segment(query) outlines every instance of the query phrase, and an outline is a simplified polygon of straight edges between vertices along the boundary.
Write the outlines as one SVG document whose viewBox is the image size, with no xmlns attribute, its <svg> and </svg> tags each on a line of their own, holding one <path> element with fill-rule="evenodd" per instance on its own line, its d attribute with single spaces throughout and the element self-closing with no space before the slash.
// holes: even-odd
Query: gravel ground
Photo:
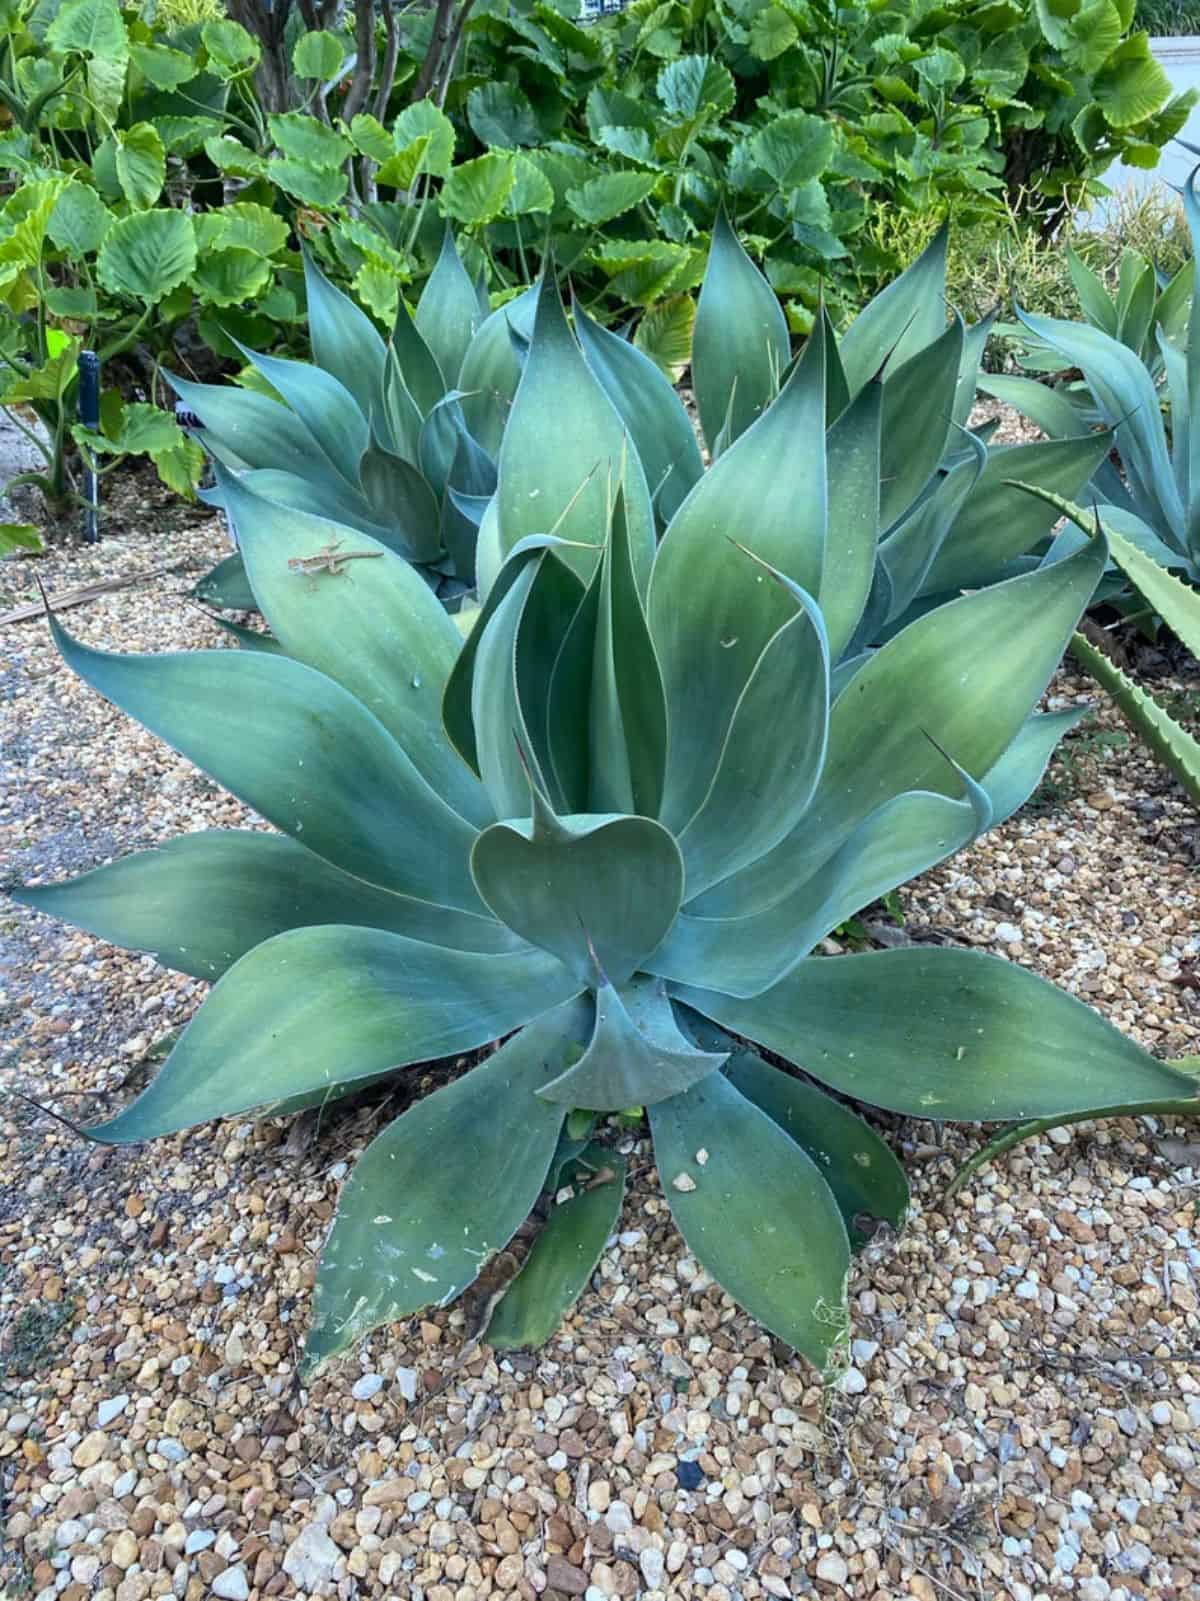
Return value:
<svg viewBox="0 0 1200 1601">
<path fill-rule="evenodd" d="M 944 1187 L 981 1132 L 881 1119 L 914 1175 L 914 1217 L 901 1238 L 877 1237 L 852 1275 L 853 1365 L 834 1392 L 731 1305 L 689 1258 L 654 1182 L 648 1145 L 631 1142 L 633 1177 L 620 1231 L 569 1324 L 537 1355 L 502 1359 L 464 1341 L 473 1309 L 456 1307 L 378 1335 L 302 1394 L 294 1381 L 318 1252 L 348 1166 L 394 1106 L 378 1098 L 335 1110 L 307 1144 L 278 1122 L 211 1126 L 137 1150 L 92 1149 L 22 1101 L 0 1103 L 0 1484 L 4 1497 L 6 1595 L 108 1601 L 395 1593 L 418 1601 L 670 1595 L 716 1601 L 818 1596 L 1190 1598 L 1200 1585 L 1200 1128 L 1159 1118 L 1080 1125 L 1014 1152 L 946 1204 Z M 905 935 L 998 948 L 1076 991 L 1156 1051 L 1200 1051 L 1195 815 L 1107 712 L 1070 740 L 1033 807 L 903 896 Z M 186 830 L 247 822 L 243 808 L 58 667 L 40 621 L 4 628 L 0 856 L 6 876 L 56 877 Z M 0 908 L 0 1082 L 88 1119 L 152 1070 L 156 1044 L 194 1011 L 205 986 L 7 904 Z M 63 618 L 85 642 L 127 650 L 219 644 L 215 627 L 179 597 L 193 576 L 178 571 L 99 598 Z M 222 543 L 212 525 L 196 523 L 38 562 L 52 593 L 116 572 L 214 560 Z M 1099 697 L 1067 674 L 1055 683 L 1055 704 Z M 0 573 L 12 604 L 29 567 Z"/>
</svg>

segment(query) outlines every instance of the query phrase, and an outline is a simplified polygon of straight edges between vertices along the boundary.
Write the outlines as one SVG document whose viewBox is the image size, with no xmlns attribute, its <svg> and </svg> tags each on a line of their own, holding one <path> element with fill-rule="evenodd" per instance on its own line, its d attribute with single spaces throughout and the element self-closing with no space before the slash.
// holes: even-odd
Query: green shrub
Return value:
<svg viewBox="0 0 1200 1601">
<path fill-rule="evenodd" d="M 640 446 L 688 426 L 678 399 L 646 362 L 621 368 L 625 412 L 611 387 L 614 355 L 544 282 L 478 545 L 482 607 L 465 642 L 415 568 L 367 534 L 262 498 L 228 473 L 222 485 L 274 648 L 134 658 L 89 649 L 51 623 L 64 659 L 98 690 L 198 763 L 280 830 L 200 834 L 18 898 L 217 984 L 154 1081 L 129 1107 L 86 1132 L 103 1143 L 138 1141 L 210 1119 L 320 1105 L 423 1061 L 479 1052 L 468 1071 L 410 1108 L 374 1140 L 345 1188 L 320 1266 L 308 1370 L 382 1324 L 460 1295 L 547 1194 L 574 1183 L 496 1315 L 502 1345 L 545 1339 L 586 1284 L 620 1207 L 623 1165 L 608 1142 L 646 1108 L 661 1182 L 684 1239 L 706 1270 L 765 1326 L 828 1370 L 844 1347 L 849 1256 L 879 1221 L 902 1222 L 908 1194 L 896 1157 L 839 1095 L 926 1119 L 1048 1119 L 1196 1102 L 1192 1080 L 1125 1039 L 1080 1002 L 999 957 L 927 946 L 835 958 L 811 954 L 854 911 L 957 850 L 1022 803 L 1075 714 L 1034 711 L 1105 562 L 1104 542 L 928 609 L 873 652 L 860 650 L 929 549 L 928 416 L 959 372 L 965 330 L 942 322 L 942 239 L 835 344 L 823 319 L 791 370 L 779 304 L 721 222 L 696 314 L 696 390 L 715 462 L 682 496 L 656 540 L 658 465 Z M 804 1065 L 803 1079 L 763 1054 Z"/>
</svg>

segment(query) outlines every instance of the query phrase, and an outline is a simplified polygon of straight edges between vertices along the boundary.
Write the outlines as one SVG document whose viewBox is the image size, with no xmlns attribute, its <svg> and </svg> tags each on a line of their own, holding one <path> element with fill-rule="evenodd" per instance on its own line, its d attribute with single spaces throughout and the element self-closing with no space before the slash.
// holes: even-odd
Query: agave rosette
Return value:
<svg viewBox="0 0 1200 1601">
<path fill-rule="evenodd" d="M 1079 368 L 1083 386 L 1053 387 L 1025 377 L 988 378 L 985 388 L 1023 411 L 1052 439 L 1063 443 L 1090 435 L 1096 418 L 1109 428 L 1121 469 L 1105 457 L 1097 466 L 1087 498 L 1098 503 L 1104 524 L 1163 567 L 1183 572 L 1193 582 L 1200 581 L 1200 429 L 1196 422 L 1200 392 L 1200 283 L 1193 258 L 1162 294 L 1170 313 L 1152 322 L 1153 354 L 1105 320 L 1098 300 L 1084 323 L 1017 312 L 1023 324 L 1063 367 Z M 1183 200 L 1195 257 L 1200 248 L 1200 198 L 1196 190 L 1197 168 L 1184 183 Z M 1067 546 L 1086 535 L 1071 534 Z"/>
<path fill-rule="evenodd" d="M 480 535 L 485 601 L 466 642 L 415 568 L 373 536 L 270 501 L 230 474 L 221 485 L 275 649 L 124 657 L 84 647 L 53 624 L 64 657 L 88 682 L 210 773 L 278 830 L 195 833 L 62 884 L 21 891 L 24 901 L 216 984 L 156 1078 L 128 1108 L 87 1132 L 107 1143 L 137 1142 L 218 1117 L 281 1113 L 330 1101 L 421 1061 L 479 1051 L 476 1066 L 405 1111 L 373 1141 L 347 1182 L 321 1265 L 307 1355 L 310 1367 L 380 1325 L 458 1296 L 566 1173 L 603 1178 L 558 1209 L 497 1313 L 503 1342 L 543 1338 L 586 1281 L 620 1205 L 620 1162 L 589 1115 L 645 1106 L 664 1191 L 686 1242 L 707 1271 L 764 1325 L 824 1366 L 845 1332 L 844 1281 L 866 1219 L 903 1219 L 905 1178 L 887 1146 L 839 1096 L 929 1118 L 1008 1119 L 1078 1115 L 1193 1093 L 1191 1081 L 1149 1056 L 1080 1002 L 1011 963 L 966 950 L 915 948 L 833 958 L 814 954 L 825 934 L 862 906 L 954 852 L 1023 802 L 1074 714 L 1034 711 L 1105 561 L 1104 542 L 927 610 L 872 653 L 857 648 L 879 579 L 883 385 L 869 375 L 826 434 L 835 356 L 820 328 L 777 395 L 682 496 L 660 542 L 644 458 L 546 285 Z M 376 557 L 303 581 L 288 566 L 341 540 Z"/>
</svg>

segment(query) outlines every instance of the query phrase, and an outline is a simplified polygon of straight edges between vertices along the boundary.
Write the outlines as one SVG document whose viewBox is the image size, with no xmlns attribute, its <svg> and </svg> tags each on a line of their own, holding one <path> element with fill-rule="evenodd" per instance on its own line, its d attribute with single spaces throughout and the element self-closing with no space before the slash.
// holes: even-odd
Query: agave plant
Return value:
<svg viewBox="0 0 1200 1601">
<path fill-rule="evenodd" d="M 283 1113 L 329 1101 L 430 1059 L 478 1052 L 470 1069 L 407 1109 L 372 1142 L 345 1187 L 321 1263 L 306 1358 L 309 1369 L 380 1325 L 458 1296 L 525 1222 L 544 1191 L 573 1184 L 496 1312 L 500 1344 L 544 1339 L 585 1284 L 620 1207 L 622 1171 L 605 1118 L 644 1107 L 663 1189 L 687 1245 L 710 1274 L 765 1326 L 825 1368 L 842 1346 L 850 1253 L 878 1219 L 902 1222 L 907 1190 L 897 1159 L 841 1096 L 932 1119 L 1060 1118 L 1192 1095 L 1191 1080 L 1145 1053 L 1077 1000 L 1009 962 L 972 951 L 918 947 L 834 958 L 815 954 L 827 932 L 865 904 L 963 846 L 1022 803 L 1075 714 L 1034 710 L 1106 559 L 1102 542 L 927 611 L 837 681 L 834 666 L 860 634 L 878 571 L 882 385 L 870 375 L 826 436 L 834 354 L 820 325 L 776 399 L 724 449 L 657 536 L 649 476 L 547 283 L 504 441 L 484 538 L 493 572 L 466 642 L 413 567 L 371 535 L 271 501 L 228 474 L 222 487 L 240 532 L 248 580 L 279 648 L 131 658 L 87 648 L 51 622 L 62 656 L 87 682 L 207 770 L 279 831 L 197 833 L 62 884 L 21 890 L 20 900 L 217 983 L 155 1080 L 130 1106 L 86 1132 L 101 1143 L 133 1143 L 219 1117 Z M 337 541 L 345 556 L 336 570 L 318 560 Z"/>
<path fill-rule="evenodd" d="M 844 651 L 848 661 L 919 614 L 965 590 L 981 588 L 1038 566 L 1057 514 L 1047 503 L 1022 492 L 1018 480 L 1068 498 L 1079 493 L 1102 462 L 1109 446 L 1106 434 L 1014 445 L 990 445 L 995 423 L 967 429 L 992 318 L 970 327 L 946 311 L 946 232 L 944 228 L 911 266 L 867 305 L 838 341 L 822 315 L 829 455 L 846 495 L 858 469 L 859 504 L 845 507 L 850 519 L 862 518 L 860 557 L 873 562 L 870 598 Z M 701 426 L 715 458 L 758 418 L 774 410 L 773 399 L 790 366 L 787 327 L 773 293 L 721 216 L 718 221 L 698 308 L 693 345 L 692 374 Z M 876 434 L 863 420 L 879 410 L 876 453 L 853 462 L 845 453 Z M 678 398 L 668 393 L 652 414 L 661 419 Z M 777 417 L 779 451 L 793 448 Z"/>
<path fill-rule="evenodd" d="M 286 506 L 312 511 L 377 539 L 423 571 L 429 583 L 449 597 L 473 583 L 475 528 L 467 509 L 495 488 L 495 465 L 483 438 L 495 448 L 520 372 L 510 335 L 528 321 L 520 300 L 491 315 L 486 293 L 470 280 L 448 230 L 440 257 L 412 315 L 401 296 L 392 335 L 386 344 L 368 315 L 328 281 L 307 253 L 304 263 L 313 364 L 243 350 L 257 387 L 197 384 L 173 376 L 172 385 L 197 424 L 195 433 L 218 463 L 241 476 L 256 493 Z M 235 554 L 200 582 L 196 593 L 213 603 L 239 609 L 253 604 L 240 556 Z M 474 384 L 468 425 L 466 399 L 456 386 L 464 369 Z M 219 488 L 207 498 L 223 503 Z"/>
<path fill-rule="evenodd" d="M 993 378 L 983 381 L 987 390 L 1021 408 L 1049 437 L 1064 440 L 1086 434 L 1095 416 L 1111 429 L 1122 472 L 1106 459 L 1093 477 L 1091 491 L 1101 504 L 1105 523 L 1163 567 L 1183 571 L 1192 582 L 1200 582 L 1200 431 L 1194 423 L 1200 387 L 1200 282 L 1194 268 L 1200 248 L 1200 206 L 1194 171 L 1185 184 L 1183 200 L 1193 243 L 1193 260 L 1165 293 L 1176 296 L 1180 280 L 1192 293 L 1186 317 L 1176 302 L 1172 316 L 1155 330 L 1158 361 L 1148 363 L 1134 347 L 1092 321 L 1080 323 L 1019 313 L 1025 327 L 1066 366 L 1081 370 L 1087 403 L 1081 403 L 1078 391 L 1054 388 L 1026 378 Z M 1157 381 L 1160 369 L 1165 381 L 1161 390 Z"/>
<path fill-rule="evenodd" d="M 1070 651 L 1113 700 L 1118 709 L 1156 757 L 1168 768 L 1193 802 L 1200 806 L 1200 742 L 1132 678 L 1095 642 L 1080 632 L 1073 637 Z M 1154 614 L 1162 619 L 1194 656 L 1200 654 L 1200 595 L 1158 564 L 1148 554 L 1110 527 L 1106 532 L 1112 560 Z M 1081 507 L 1055 497 L 1055 505 L 1086 535 L 1097 536 L 1103 526 L 1100 513 L 1087 514 Z"/>
</svg>

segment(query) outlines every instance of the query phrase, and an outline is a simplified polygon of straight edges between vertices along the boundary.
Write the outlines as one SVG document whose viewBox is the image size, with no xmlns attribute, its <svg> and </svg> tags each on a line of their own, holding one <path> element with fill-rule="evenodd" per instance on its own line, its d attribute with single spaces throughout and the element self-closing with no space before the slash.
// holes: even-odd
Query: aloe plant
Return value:
<svg viewBox="0 0 1200 1601">
<path fill-rule="evenodd" d="M 587 1281 L 619 1207 L 622 1169 L 609 1144 L 608 1114 L 645 1107 L 662 1187 L 689 1249 L 754 1317 L 825 1369 L 842 1349 L 850 1253 L 879 1218 L 900 1225 L 908 1191 L 892 1152 L 841 1096 L 930 1119 L 1070 1118 L 1193 1093 L 1190 1079 L 1141 1050 L 1079 1001 L 1007 961 L 968 950 L 918 947 L 842 957 L 817 955 L 823 936 L 857 909 L 956 851 L 1023 802 L 1075 714 L 1034 711 L 1107 556 L 1102 542 L 928 610 L 839 677 L 877 586 L 885 387 L 861 329 L 839 368 L 867 375 L 846 407 L 831 343 L 820 325 L 776 397 L 693 485 L 657 541 L 650 475 L 549 284 L 543 285 L 481 535 L 485 599 L 466 642 L 415 568 L 373 535 L 270 500 L 227 472 L 221 489 L 240 532 L 248 580 L 276 649 L 124 657 L 85 647 L 51 619 L 57 646 L 74 671 L 252 806 L 277 832 L 204 832 L 17 898 L 216 984 L 156 1078 L 125 1110 L 85 1131 L 102 1144 L 134 1143 L 218 1117 L 282 1113 L 331 1101 L 428 1059 L 477 1053 L 468 1071 L 409 1108 L 375 1139 L 348 1180 L 320 1264 L 307 1370 L 382 1324 L 456 1297 L 524 1222 L 544 1190 L 572 1186 L 496 1314 L 501 1344 L 543 1339 Z"/>
<path fill-rule="evenodd" d="M 1183 198 L 1193 245 L 1193 259 L 1162 295 L 1172 303 L 1153 331 L 1157 354 L 1147 362 L 1145 350 L 1117 329 L 1106 331 L 1098 302 L 1085 324 L 1019 313 L 1022 323 L 1062 364 L 1082 371 L 1082 390 L 1053 388 L 1028 378 L 994 377 L 982 381 L 987 391 L 1017 406 L 1050 437 L 1062 440 L 1087 434 L 1094 417 L 1111 429 L 1122 470 L 1105 460 L 1092 479 L 1091 491 L 1103 508 L 1104 523 L 1165 568 L 1181 571 L 1193 582 L 1200 581 L 1200 430 L 1194 424 L 1200 385 L 1200 283 L 1194 264 L 1200 249 L 1200 207 L 1194 170 L 1185 183 Z M 1190 288 L 1190 306 L 1182 298 Z"/>
</svg>

